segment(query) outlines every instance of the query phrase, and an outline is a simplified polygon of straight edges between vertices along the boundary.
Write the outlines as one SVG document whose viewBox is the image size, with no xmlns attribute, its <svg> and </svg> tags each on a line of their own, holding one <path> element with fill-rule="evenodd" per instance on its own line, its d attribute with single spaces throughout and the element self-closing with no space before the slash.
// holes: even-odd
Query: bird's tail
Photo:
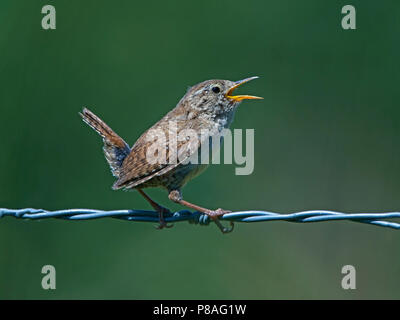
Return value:
<svg viewBox="0 0 400 320">
<path fill-rule="evenodd" d="M 118 178 L 120 173 L 120 169 L 123 162 L 126 157 L 130 152 L 130 148 L 126 142 L 121 138 L 103 121 L 92 112 L 85 107 L 80 115 L 85 123 L 86 123 L 98 133 L 103 139 L 104 144 L 103 149 L 106 159 L 110 166 L 113 175 Z"/>
</svg>

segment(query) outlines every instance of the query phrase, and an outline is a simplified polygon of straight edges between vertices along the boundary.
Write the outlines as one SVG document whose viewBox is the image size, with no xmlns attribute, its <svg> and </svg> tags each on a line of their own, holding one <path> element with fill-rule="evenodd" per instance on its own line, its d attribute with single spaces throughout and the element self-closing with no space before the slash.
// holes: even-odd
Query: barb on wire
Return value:
<svg viewBox="0 0 400 320">
<path fill-rule="evenodd" d="M 400 223 L 385 220 L 390 219 L 400 218 L 400 212 L 378 213 L 346 213 L 323 210 L 304 211 L 290 214 L 281 214 L 273 212 L 253 210 L 255 211 L 241 211 L 228 213 L 219 218 L 221 220 L 235 222 L 244 222 L 248 223 L 253 222 L 282 221 L 300 223 L 320 222 L 338 220 L 346 220 L 395 229 L 400 229 Z M 34 220 L 41 219 L 54 218 L 70 220 L 86 220 L 104 218 L 108 217 L 130 221 L 150 222 L 157 223 L 159 220 L 158 213 L 154 211 L 140 210 L 116 210 L 108 211 L 89 209 L 71 209 L 52 211 L 28 208 L 22 209 L 10 209 L 0 208 L 0 218 L 7 216 L 11 216 L 20 219 L 30 219 Z M 168 213 L 164 215 L 165 221 L 171 223 L 185 221 L 196 224 L 207 225 L 212 221 L 207 215 L 199 212 L 192 212 L 187 210 L 183 210 L 173 213 Z"/>
</svg>

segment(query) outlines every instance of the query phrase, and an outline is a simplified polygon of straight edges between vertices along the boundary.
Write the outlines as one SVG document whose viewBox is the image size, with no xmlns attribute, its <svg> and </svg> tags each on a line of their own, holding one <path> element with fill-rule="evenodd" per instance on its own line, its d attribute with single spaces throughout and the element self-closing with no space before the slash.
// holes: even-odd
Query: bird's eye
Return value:
<svg viewBox="0 0 400 320">
<path fill-rule="evenodd" d="M 216 86 L 214 86 L 213 88 L 212 86 L 212 91 L 215 93 L 219 93 L 220 92 L 220 88 Z"/>
</svg>

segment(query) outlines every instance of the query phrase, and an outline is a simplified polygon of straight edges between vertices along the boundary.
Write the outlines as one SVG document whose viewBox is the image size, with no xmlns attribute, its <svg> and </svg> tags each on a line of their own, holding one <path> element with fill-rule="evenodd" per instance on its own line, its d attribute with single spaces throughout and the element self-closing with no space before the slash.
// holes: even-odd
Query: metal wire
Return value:
<svg viewBox="0 0 400 320">
<path fill-rule="evenodd" d="M 235 222 L 244 222 L 248 223 L 253 222 L 281 221 L 301 223 L 320 222 L 338 220 L 345 220 L 396 229 L 400 229 L 400 223 L 385 220 L 389 219 L 400 218 L 400 212 L 378 213 L 346 213 L 322 210 L 306 211 L 288 214 L 281 214 L 273 212 L 263 211 L 243 211 L 228 213 L 219 218 L 221 220 Z M 130 221 L 158 223 L 158 213 L 154 211 L 138 210 L 116 210 L 108 211 L 89 209 L 71 209 L 52 211 L 28 208 L 22 209 L 10 209 L 0 208 L 0 218 L 7 216 L 11 216 L 20 219 L 29 219 L 33 220 L 42 219 L 53 218 L 69 220 L 88 220 L 108 217 Z M 208 225 L 212 220 L 205 214 L 198 212 L 192 212 L 187 210 L 184 210 L 173 213 L 168 213 L 164 215 L 166 222 L 172 223 L 184 221 L 191 223 L 203 225 Z"/>
</svg>

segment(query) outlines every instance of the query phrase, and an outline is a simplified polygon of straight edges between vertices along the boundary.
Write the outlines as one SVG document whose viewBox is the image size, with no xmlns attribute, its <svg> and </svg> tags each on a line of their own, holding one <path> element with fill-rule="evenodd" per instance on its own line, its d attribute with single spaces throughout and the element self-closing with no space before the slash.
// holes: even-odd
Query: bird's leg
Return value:
<svg viewBox="0 0 400 320">
<path fill-rule="evenodd" d="M 164 217 L 164 213 L 170 213 L 170 212 L 167 208 L 163 207 L 149 197 L 143 190 L 139 189 L 137 189 L 140 194 L 145 198 L 154 209 L 155 210 L 158 212 L 159 216 L 159 221 L 160 223 L 158 227 L 157 225 L 157 229 L 163 229 L 164 227 L 169 228 L 173 227 L 173 225 L 169 225 L 165 222 Z"/>
<path fill-rule="evenodd" d="M 221 208 L 214 210 L 207 209 L 197 205 L 191 203 L 185 200 L 183 200 L 181 193 L 179 190 L 172 190 L 169 194 L 169 199 L 174 202 L 190 208 L 200 212 L 204 213 L 210 217 L 216 224 L 223 234 L 224 233 L 228 233 L 232 231 L 233 231 L 234 225 L 232 221 L 230 222 L 231 228 L 225 228 L 221 223 L 217 217 L 222 216 L 227 213 L 230 213 L 231 211 L 221 209 Z"/>
</svg>

